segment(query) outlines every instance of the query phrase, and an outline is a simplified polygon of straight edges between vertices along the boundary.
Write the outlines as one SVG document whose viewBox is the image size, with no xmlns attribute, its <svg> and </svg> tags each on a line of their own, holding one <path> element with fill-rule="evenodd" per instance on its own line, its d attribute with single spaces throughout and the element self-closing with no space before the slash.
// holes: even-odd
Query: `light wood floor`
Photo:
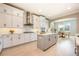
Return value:
<svg viewBox="0 0 79 59">
<path fill-rule="evenodd" d="M 47 50 L 45 51 L 43 51 L 37 48 L 37 42 L 35 42 L 37 41 L 26 44 L 18 46 L 12 48 L 6 49 L 3 51 L 1 55 L 4 56 L 75 56 L 75 49 L 74 51 L 75 47 L 74 39 L 73 38 L 71 39 L 59 39 L 57 43 L 58 44 L 56 44 Z"/>
</svg>

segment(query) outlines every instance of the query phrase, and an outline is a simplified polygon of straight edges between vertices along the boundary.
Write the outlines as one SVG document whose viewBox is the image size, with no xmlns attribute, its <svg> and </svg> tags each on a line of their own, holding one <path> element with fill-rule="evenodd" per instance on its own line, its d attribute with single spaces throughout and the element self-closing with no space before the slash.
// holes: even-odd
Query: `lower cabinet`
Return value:
<svg viewBox="0 0 79 59">
<path fill-rule="evenodd" d="M 42 50 L 46 50 L 47 49 L 53 45 L 57 42 L 57 35 L 55 34 L 51 34 L 43 35 L 39 34 L 41 35 L 37 35 L 37 47 Z"/>
<path fill-rule="evenodd" d="M 0 37 L 0 54 L 3 48 L 3 38 Z"/>
<path fill-rule="evenodd" d="M 37 38 L 37 47 L 42 50 L 46 50 L 49 46 L 49 42 L 50 40 L 48 35 L 38 35 Z"/>
<path fill-rule="evenodd" d="M 20 37 L 16 34 L 13 34 L 12 37 L 12 46 L 18 45 L 20 40 L 18 37 Z"/>
<path fill-rule="evenodd" d="M 4 39 L 3 42 L 4 40 L 3 44 L 4 42 L 3 48 L 13 47 L 14 46 L 25 43 L 36 40 L 37 39 L 37 35 L 33 33 L 28 33 L 24 34 L 16 34 L 8 35 L 4 35 L 3 38 Z"/>
<path fill-rule="evenodd" d="M 13 39 L 12 41 L 11 35 L 4 35 L 3 37 L 4 41 L 3 44 L 4 42 L 3 48 L 7 48 L 12 46 L 12 43 Z"/>
<path fill-rule="evenodd" d="M 37 40 L 37 35 L 38 34 L 34 33 L 29 34 L 31 35 L 30 40 L 33 41 Z"/>
<path fill-rule="evenodd" d="M 53 35 L 49 35 L 49 40 L 50 38 L 49 45 L 50 46 L 54 45 L 57 41 L 57 35 L 55 34 L 51 34 Z"/>
</svg>

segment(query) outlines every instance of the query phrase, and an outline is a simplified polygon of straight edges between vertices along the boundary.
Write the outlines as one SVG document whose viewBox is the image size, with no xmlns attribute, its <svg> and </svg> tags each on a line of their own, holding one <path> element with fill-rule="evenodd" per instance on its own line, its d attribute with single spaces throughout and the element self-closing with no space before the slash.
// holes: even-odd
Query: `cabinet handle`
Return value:
<svg viewBox="0 0 79 59">
<path fill-rule="evenodd" d="M 4 27 L 6 27 L 6 24 L 4 24 Z"/>
</svg>

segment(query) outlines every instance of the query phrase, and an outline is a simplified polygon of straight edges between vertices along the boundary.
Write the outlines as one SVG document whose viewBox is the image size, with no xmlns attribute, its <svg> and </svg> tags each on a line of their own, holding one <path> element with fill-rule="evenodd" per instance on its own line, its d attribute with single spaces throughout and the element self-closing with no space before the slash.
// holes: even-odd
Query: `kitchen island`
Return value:
<svg viewBox="0 0 79 59">
<path fill-rule="evenodd" d="M 56 44 L 57 40 L 57 34 L 55 33 L 47 33 L 43 34 L 38 34 L 37 37 L 37 48 L 38 48 L 44 51 L 46 50 L 55 44 Z"/>
</svg>

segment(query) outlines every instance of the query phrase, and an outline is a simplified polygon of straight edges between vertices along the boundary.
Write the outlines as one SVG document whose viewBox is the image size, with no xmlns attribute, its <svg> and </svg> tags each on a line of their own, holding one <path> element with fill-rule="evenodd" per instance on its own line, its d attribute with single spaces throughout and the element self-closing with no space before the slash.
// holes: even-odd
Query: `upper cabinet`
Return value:
<svg viewBox="0 0 79 59">
<path fill-rule="evenodd" d="M 24 11 L 18 9 L 4 4 L 0 4 L 0 28 L 4 28 L 6 27 L 10 28 L 8 27 L 12 28 L 10 27 L 18 28 L 22 28 L 23 26 L 23 21 L 24 17 L 23 14 L 24 16 Z"/>
<path fill-rule="evenodd" d="M 40 29 L 40 25 L 39 20 L 40 22 L 39 16 L 35 15 L 32 15 L 33 19 L 33 25 L 34 29 Z"/>
<path fill-rule="evenodd" d="M 49 27 L 49 22 L 44 16 L 40 16 L 40 26 L 41 32 L 47 32 Z"/>
<path fill-rule="evenodd" d="M 25 20 L 24 25 L 26 26 L 33 25 L 33 20 L 32 13 L 29 12 L 25 12 Z"/>
<path fill-rule="evenodd" d="M 33 28 L 38 32 L 47 32 L 47 31 L 49 27 L 49 22 L 45 17 L 41 16 L 33 15 Z"/>
</svg>

